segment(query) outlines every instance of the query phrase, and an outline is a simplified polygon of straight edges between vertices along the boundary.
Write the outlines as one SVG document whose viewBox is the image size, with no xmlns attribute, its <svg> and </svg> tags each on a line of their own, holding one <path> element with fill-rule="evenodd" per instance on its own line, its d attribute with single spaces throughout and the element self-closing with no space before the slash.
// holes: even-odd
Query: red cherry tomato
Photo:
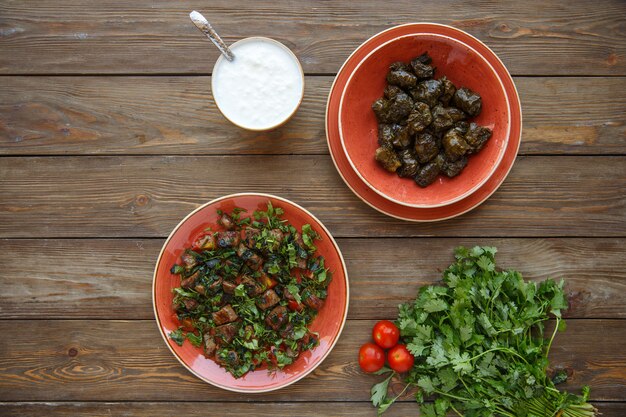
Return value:
<svg viewBox="0 0 626 417">
<path fill-rule="evenodd" d="M 399 344 L 389 350 L 387 354 L 387 359 L 390 367 L 395 371 L 401 373 L 409 371 L 412 367 L 414 363 L 414 357 L 407 349 L 405 345 Z"/>
<path fill-rule="evenodd" d="M 377 345 L 373 343 L 366 343 L 362 345 L 359 351 L 359 364 L 362 370 L 366 372 L 375 372 L 381 369 L 384 365 L 385 357 L 383 349 Z"/>
<path fill-rule="evenodd" d="M 377 345 L 378 345 L 384 349 L 388 349 L 394 347 L 398 343 L 400 336 L 400 332 L 398 328 L 390 321 L 386 320 L 382 320 L 377 322 L 373 328 L 372 336 Z"/>
</svg>

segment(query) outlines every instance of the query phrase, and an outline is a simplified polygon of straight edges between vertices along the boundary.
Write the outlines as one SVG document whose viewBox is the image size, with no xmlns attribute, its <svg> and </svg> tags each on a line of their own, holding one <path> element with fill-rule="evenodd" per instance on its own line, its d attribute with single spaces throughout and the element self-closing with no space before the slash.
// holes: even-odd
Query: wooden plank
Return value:
<svg viewBox="0 0 626 417">
<path fill-rule="evenodd" d="M 274 193 L 293 200 L 315 213 L 336 237 L 371 236 L 492 236 L 509 237 L 606 236 L 623 237 L 626 231 L 626 194 L 626 157 L 519 157 L 506 183 L 488 201 L 474 211 L 451 221 L 417 224 L 389 218 L 375 211 L 359 200 L 345 185 L 327 156 L 167 157 L 43 157 L 25 158 L 7 157 L 0 159 L 0 196 L 0 237 L 165 237 L 187 213 L 202 203 L 222 195 L 246 191 Z"/>
<path fill-rule="evenodd" d="M 307 76 L 304 102 L 298 113 L 290 123 L 272 132 L 259 134 L 234 127 L 219 114 L 210 91 L 210 77 L 17 77 L 0 77 L 0 154 L 11 155 L 118 154 L 191 154 L 195 155 L 240 154 L 328 154 L 324 126 L 324 112 L 327 97 L 333 77 Z M 626 126 L 623 121 L 626 110 L 626 97 L 621 93 L 626 87 L 626 78 L 615 77 L 607 78 L 535 78 L 517 77 L 516 82 L 521 96 L 524 115 L 522 154 L 626 154 Z"/>
<path fill-rule="evenodd" d="M 364 319 L 393 318 L 397 312 L 397 305 L 412 298 L 419 287 L 440 280 L 440 271 L 452 262 L 452 249 L 457 246 L 489 245 L 499 247 L 498 266 L 519 270 L 527 279 L 542 280 L 550 277 L 566 279 L 570 305 L 567 318 L 626 318 L 626 272 L 623 267 L 626 256 L 626 242 L 621 239 L 342 239 L 338 240 L 348 267 L 351 290 L 350 319 Z M 104 240 L 0 239 L 0 270 L 8 271 L 0 276 L 0 319 L 36 318 L 152 319 L 151 280 L 155 261 L 163 243 L 162 239 Z"/>
<path fill-rule="evenodd" d="M 274 37 L 295 50 L 307 73 L 334 73 L 349 54 L 365 39 L 393 25 L 415 21 L 430 21 L 449 24 L 468 31 L 492 47 L 514 74 L 584 74 L 609 75 L 626 74 L 626 36 L 621 28 L 626 12 L 620 0 L 606 0 L 599 3 L 577 0 L 564 3 L 535 0 L 521 3 L 512 0 L 461 4 L 451 1 L 428 0 L 420 2 L 417 8 L 413 2 L 398 1 L 391 4 L 369 0 L 356 3 L 345 0 L 321 4 L 284 0 L 257 2 L 238 2 L 219 0 L 200 8 L 229 43 L 244 37 L 258 35 Z M 3 1 L 0 10 L 0 72 L 7 74 L 50 73 L 209 73 L 217 56 L 217 50 L 191 25 L 187 16 L 190 10 L 198 6 L 197 2 L 158 0 L 127 2 L 120 0 L 99 1 L 86 7 L 81 0 L 64 1 L 44 0 L 34 3 Z"/>
<path fill-rule="evenodd" d="M 58 416 L 93 417 L 117 415 L 126 415 L 151 417 L 156 416 L 177 415 L 205 417 L 208 409 L 213 410 L 227 410 L 228 416 L 237 417 L 273 417 L 277 415 L 286 416 L 316 417 L 321 415 L 331 417 L 366 416 L 376 416 L 376 411 L 369 403 L 361 402 L 271 403 L 260 403 L 256 402 L 246 403 L 151 402 L 147 403 L 118 402 L 96 403 L 92 402 L 80 403 L 55 402 L 37 403 L 0 403 L 0 409 L 5 417 L 39 417 L 43 415 L 53 417 Z M 388 417 L 397 417 L 411 415 L 416 417 L 420 415 L 417 404 L 407 403 L 399 403 L 393 405 L 384 415 Z M 626 411 L 626 404 L 602 402 L 594 404 L 604 417 L 622 417 Z"/>
<path fill-rule="evenodd" d="M 164 344 L 153 321 L 61 320 L 29 320 L 25 321 L 0 321 L 0 334 L 11 335 L 0 342 L 0 401 L 157 401 L 163 399 L 163 393 L 167 392 L 167 398 L 179 401 L 244 401 L 250 399 L 249 395 L 227 392 L 213 387 L 199 380 L 179 364 Z M 586 383 L 592 387 L 592 399 L 599 401 L 626 401 L 626 359 L 623 348 L 623 335 L 626 330 L 626 320 L 569 320 L 567 331 L 556 338 L 552 353 L 552 366 L 565 368 L 571 376 L 564 388 L 576 390 Z M 381 377 L 364 374 L 359 370 L 357 359 L 358 346 L 368 340 L 374 320 L 350 320 L 346 325 L 342 337 L 329 357 L 307 378 L 287 388 L 255 397 L 259 401 L 368 401 L 370 388 Z M 589 343 L 600 338 L 603 343 Z"/>
</svg>

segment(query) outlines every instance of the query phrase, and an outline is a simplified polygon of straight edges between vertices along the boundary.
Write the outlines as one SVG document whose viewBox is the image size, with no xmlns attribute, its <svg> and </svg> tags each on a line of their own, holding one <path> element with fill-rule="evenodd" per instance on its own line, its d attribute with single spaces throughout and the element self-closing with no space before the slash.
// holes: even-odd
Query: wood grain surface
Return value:
<svg viewBox="0 0 626 417">
<path fill-rule="evenodd" d="M 239 129 L 226 121 L 217 110 L 210 91 L 210 77 L 101 77 L 10 77 L 0 77 L 0 154 L 19 155 L 108 154 L 188 154 L 199 155 L 280 154 L 328 154 L 325 136 L 324 111 L 333 76 L 310 76 L 306 79 L 304 101 L 294 119 L 284 126 L 271 132 L 260 134 Z M 624 118 L 626 111 L 626 78 L 544 77 L 516 77 L 515 81 L 521 97 L 524 120 L 520 154 L 626 154 L 626 124 Z"/>
<path fill-rule="evenodd" d="M 621 0 L 425 1 L 256 1 L 80 0 L 7 0 L 0 2 L 0 330 L 0 416 L 162 416 L 374 416 L 369 389 L 380 377 L 362 374 L 355 359 L 358 346 L 368 340 L 374 320 L 395 317 L 398 304 L 412 298 L 420 286 L 437 282 L 457 245 L 497 245 L 499 266 L 520 270 L 527 279 L 565 278 L 569 304 L 566 332 L 558 335 L 551 356 L 552 366 L 565 368 L 571 378 L 564 388 L 574 391 L 589 383 L 592 400 L 604 417 L 626 416 L 626 25 L 626 4 Z M 346 260 L 351 286 L 350 317 L 336 348 L 316 371 L 291 387 L 265 395 L 247 396 L 217 389 L 192 376 L 170 353 L 157 330 L 151 307 L 151 285 L 154 262 L 169 231 L 192 209 L 220 195 L 248 191 L 269 192 L 291 199 L 315 213 L 337 239 Z M 359 200 L 343 183 L 327 152 L 324 121 L 326 99 L 335 74 L 350 53 L 367 38 L 395 24 L 427 20 L 452 25 L 473 34 L 495 51 L 513 75 L 524 108 L 521 151 L 507 180 L 489 200 L 470 213 L 441 223 L 413 224 L 383 216 Z M 253 35 L 270 36 L 286 44 L 297 54 L 307 75 L 304 101 L 295 117 L 283 127 L 267 133 L 250 133 L 229 125 L 217 111 L 210 92 L 210 74 L 218 52 L 188 20 L 191 9 L 202 11 L 228 43 Z M 419 415 L 417 405 L 406 395 L 385 416 Z"/>
<path fill-rule="evenodd" d="M 75 320 L 40 320 L 8 321 L 0 321 L 0 333 L 12 342 L 0 344 L 0 401 L 60 401 L 64 400 L 133 401 L 163 401 L 163 393 L 167 392 L 167 398 L 179 401 L 243 401 L 251 399 L 250 395 L 228 392 L 211 386 L 200 380 L 180 365 L 165 345 L 153 320 L 143 321 Z M 567 331 L 557 336 L 551 352 L 551 366 L 564 369 L 571 375 L 564 388 L 576 390 L 587 383 L 593 387 L 591 398 L 598 401 L 626 401 L 626 357 L 615 354 L 623 349 L 623 335 L 626 330 L 626 320 L 568 320 Z M 374 320 L 349 320 L 340 339 L 331 354 L 311 375 L 295 384 L 280 390 L 253 397 L 258 401 L 369 401 L 369 388 L 382 377 L 365 374 L 358 369 L 356 348 L 369 339 Z M 603 343 L 592 343 L 600 338 Z"/>
<path fill-rule="evenodd" d="M 262 417 L 289 416 L 314 417 L 320 416 L 331 417 L 349 417 L 369 415 L 374 415 L 375 411 L 371 405 L 363 402 L 326 402 L 304 403 L 275 402 L 269 403 L 224 403 L 217 402 L 208 404 L 195 402 L 130 402 L 82 403 L 52 402 L 38 403 L 29 402 L 25 403 L 0 403 L 5 417 L 39 417 L 43 415 L 53 417 L 59 416 L 92 417 L 108 417 L 115 415 L 146 417 L 177 415 L 183 415 L 189 417 L 207 417 L 209 410 L 234 417 Z M 385 413 L 385 417 L 394 417 L 419 416 L 417 404 L 405 403 L 396 403 Z M 623 409 L 620 404 L 605 402 L 595 402 L 594 406 L 602 413 L 602 417 L 622 417 Z"/>
<path fill-rule="evenodd" d="M 285 0 L 254 2 L 213 1 L 205 3 L 195 1 L 139 0 L 129 3 L 122 0 L 106 0 L 85 4 L 83 0 L 27 2 L 15 0 L 3 1 L 0 7 L 0 72 L 8 74 L 51 73 L 209 73 L 218 54 L 217 49 L 192 26 L 187 14 L 196 7 L 205 14 L 227 43 L 249 36 L 269 36 L 283 42 L 296 53 L 307 73 L 335 73 L 345 59 L 361 42 L 380 31 L 397 24 L 429 21 L 453 25 L 479 38 L 495 51 L 513 74 L 555 75 L 562 74 L 626 75 L 626 33 L 623 27 L 626 10 L 621 0 L 607 0 L 600 3 L 583 0 L 571 0 L 567 2 L 536 0 L 521 2 L 512 0 L 460 2 L 450 0 L 405 1 L 380 2 L 373 0 L 354 2 L 348 0 L 325 2 L 296 2 Z"/>
<path fill-rule="evenodd" d="M 623 237 L 626 233 L 626 157 L 519 157 L 503 186 L 484 204 L 470 213 L 446 222 L 413 224 L 389 218 L 375 211 L 359 200 L 345 185 L 327 156 L 162 157 L 42 157 L 30 158 L 8 157 L 0 159 L 0 196 L 0 237 L 165 237 L 180 220 L 196 207 L 219 196 L 238 192 L 253 191 L 277 194 L 292 200 L 313 212 L 336 237 L 419 236 L 604 236 Z"/>
<path fill-rule="evenodd" d="M 364 239 L 342 238 L 337 241 L 346 261 L 350 283 L 350 302 L 349 319 L 367 319 L 394 318 L 397 313 L 397 305 L 414 297 L 419 287 L 441 280 L 441 273 L 453 260 L 452 249 L 457 246 L 489 245 L 498 247 L 497 263 L 502 268 L 520 270 L 526 279 L 541 280 L 548 278 L 565 279 L 570 306 L 566 318 L 626 318 L 626 270 L 622 267 L 626 256 L 626 240 L 618 238 L 578 239 L 502 239 L 482 238 Z M 163 243 L 163 239 L 0 239 L 0 271 L 15 271 L 0 276 L 0 319 L 38 318 L 153 319 L 151 288 L 154 264 Z"/>
</svg>

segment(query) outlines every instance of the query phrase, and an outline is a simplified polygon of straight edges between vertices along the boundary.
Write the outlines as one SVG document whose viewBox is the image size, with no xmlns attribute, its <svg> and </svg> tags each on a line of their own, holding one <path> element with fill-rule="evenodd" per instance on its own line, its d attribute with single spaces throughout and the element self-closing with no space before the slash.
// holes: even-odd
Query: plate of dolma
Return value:
<svg viewBox="0 0 626 417">
<path fill-rule="evenodd" d="M 417 222 L 427 222 L 443 220 L 458 216 L 475 208 L 491 196 L 506 178 L 515 160 L 521 140 L 521 106 L 518 94 L 512 79 L 505 66 L 485 45 L 465 32 L 448 26 L 430 23 L 411 23 L 390 28 L 374 36 L 366 41 L 350 55 L 339 71 L 331 87 L 327 104 L 326 117 L 326 128 L 327 142 L 333 162 L 344 182 L 360 199 L 373 208 L 385 214 L 399 219 Z M 347 80 L 361 60 L 380 45 L 397 37 L 419 33 L 452 33 L 458 39 L 471 46 L 482 54 L 489 61 L 501 80 L 510 99 L 511 113 L 514 117 L 520 119 L 512 123 L 508 142 L 502 160 L 491 177 L 473 193 L 457 202 L 445 206 L 426 208 L 412 207 L 395 203 L 373 191 L 371 187 L 361 179 L 350 164 L 341 144 L 339 132 L 339 105 Z"/>
<path fill-rule="evenodd" d="M 483 185 L 495 171 L 502 159 L 510 134 L 512 114 L 508 95 L 495 69 L 477 50 L 448 33 L 413 33 L 394 38 L 378 46 L 359 62 L 346 83 L 339 105 L 339 129 L 342 146 L 354 171 L 378 194 L 398 204 L 420 208 L 438 207 L 451 204 L 467 197 Z"/>
</svg>

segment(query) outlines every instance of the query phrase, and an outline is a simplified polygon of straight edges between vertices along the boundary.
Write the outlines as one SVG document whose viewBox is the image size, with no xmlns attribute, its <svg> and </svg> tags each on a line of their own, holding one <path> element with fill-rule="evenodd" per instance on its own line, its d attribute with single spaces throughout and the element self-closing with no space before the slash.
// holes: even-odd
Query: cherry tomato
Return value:
<svg viewBox="0 0 626 417">
<path fill-rule="evenodd" d="M 387 354 L 387 359 L 390 367 L 395 371 L 401 373 L 406 372 L 411 369 L 414 363 L 414 356 L 407 350 L 406 345 L 398 344 L 389 350 Z"/>
<path fill-rule="evenodd" d="M 293 311 L 297 311 L 299 312 L 303 310 L 303 305 L 294 300 L 289 300 L 288 303 L 288 308 Z"/>
<path fill-rule="evenodd" d="M 373 328 L 372 336 L 377 345 L 378 345 L 384 349 L 388 349 L 394 347 L 398 343 L 400 335 L 400 330 L 390 321 L 386 320 L 382 320 L 377 322 Z"/>
<path fill-rule="evenodd" d="M 362 345 L 359 351 L 359 364 L 362 370 L 366 372 L 375 372 L 379 370 L 383 367 L 385 360 L 384 350 L 377 345 L 373 343 L 366 343 Z"/>
</svg>

